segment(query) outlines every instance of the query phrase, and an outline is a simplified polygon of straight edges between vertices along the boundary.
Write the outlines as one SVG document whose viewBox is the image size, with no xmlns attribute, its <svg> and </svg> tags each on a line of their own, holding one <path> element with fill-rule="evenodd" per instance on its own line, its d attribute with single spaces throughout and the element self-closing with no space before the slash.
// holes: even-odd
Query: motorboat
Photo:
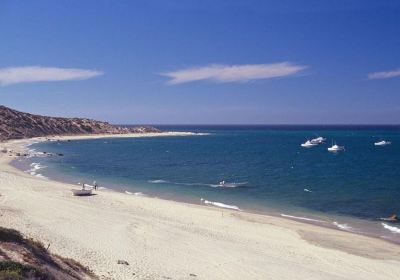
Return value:
<svg viewBox="0 0 400 280">
<path fill-rule="evenodd" d="M 333 152 L 344 151 L 344 147 L 343 146 L 339 146 L 336 144 L 333 145 L 327 149 L 328 151 Z"/>
<path fill-rule="evenodd" d="M 305 141 L 307 142 L 301 144 L 301 147 L 309 148 L 317 145 L 317 143 L 313 143 L 309 140 Z"/>
<path fill-rule="evenodd" d="M 237 183 L 231 182 L 222 181 L 218 183 L 220 187 L 229 188 L 233 188 L 246 185 L 248 183 L 246 182 L 241 182 Z"/>
<path fill-rule="evenodd" d="M 389 141 L 381 140 L 383 141 L 375 142 L 374 145 L 377 146 L 384 146 L 389 145 L 392 143 Z"/>
<path fill-rule="evenodd" d="M 392 215 L 392 216 L 385 218 L 380 218 L 380 220 L 391 222 L 399 222 L 399 217 L 395 214 Z"/>
<path fill-rule="evenodd" d="M 325 142 L 326 140 L 327 139 L 322 137 L 319 137 L 315 138 L 309 141 L 313 144 L 321 144 Z"/>
</svg>

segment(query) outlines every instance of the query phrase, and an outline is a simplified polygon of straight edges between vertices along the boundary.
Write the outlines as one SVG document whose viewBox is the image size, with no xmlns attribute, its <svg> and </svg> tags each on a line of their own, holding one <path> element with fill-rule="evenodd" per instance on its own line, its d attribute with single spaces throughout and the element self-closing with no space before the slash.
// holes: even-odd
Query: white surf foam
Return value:
<svg viewBox="0 0 400 280">
<path fill-rule="evenodd" d="M 47 179 L 48 178 L 42 175 L 37 173 L 38 170 L 46 168 L 46 166 L 44 166 L 39 163 L 32 162 L 30 165 L 31 167 L 31 169 L 25 171 L 28 173 L 33 176 L 42 177 Z"/>
<path fill-rule="evenodd" d="M 158 184 L 163 183 L 167 183 L 167 181 L 158 179 L 159 180 L 150 180 L 147 182 L 152 183 Z"/>
<path fill-rule="evenodd" d="M 304 191 L 307 192 L 313 192 L 309 189 L 305 188 Z"/>
<path fill-rule="evenodd" d="M 382 226 L 386 229 L 392 232 L 396 233 L 400 233 L 400 228 L 388 225 L 389 224 L 382 223 Z"/>
<path fill-rule="evenodd" d="M 35 166 L 34 164 L 34 168 L 37 169 L 43 169 L 47 167 L 47 166 L 42 165 L 39 163 L 38 162 Z"/>
<path fill-rule="evenodd" d="M 147 196 L 145 194 L 141 192 L 136 192 L 134 193 L 127 191 L 124 192 L 129 195 L 140 196 Z"/>
<path fill-rule="evenodd" d="M 339 224 L 339 223 L 335 221 L 334 223 L 333 221 L 333 225 L 334 225 L 340 229 L 346 231 L 351 231 L 352 229 L 352 227 L 347 224 Z"/>
<path fill-rule="evenodd" d="M 234 188 L 244 186 L 248 183 L 246 182 L 225 182 L 224 184 L 212 185 L 209 186 L 216 186 L 222 188 Z"/>
<path fill-rule="evenodd" d="M 325 221 L 309 218 L 296 216 L 295 216 L 284 214 L 279 214 L 283 217 L 291 218 L 293 219 L 302 220 L 314 222 L 325 223 Z"/>
<path fill-rule="evenodd" d="M 34 175 L 36 176 L 36 177 L 47 180 L 48 178 L 45 176 L 39 173 Z"/>
<path fill-rule="evenodd" d="M 229 209 L 234 210 L 236 210 L 241 211 L 241 210 L 238 206 L 225 204 L 220 202 L 215 202 L 206 200 L 202 198 L 201 197 L 200 201 L 207 205 L 212 205 L 216 207 Z"/>
</svg>

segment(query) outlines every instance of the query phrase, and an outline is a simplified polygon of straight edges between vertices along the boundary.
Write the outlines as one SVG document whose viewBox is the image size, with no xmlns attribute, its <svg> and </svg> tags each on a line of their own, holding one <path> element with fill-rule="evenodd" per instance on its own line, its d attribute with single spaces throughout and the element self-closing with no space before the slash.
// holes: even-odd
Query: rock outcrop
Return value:
<svg viewBox="0 0 400 280">
<path fill-rule="evenodd" d="M 11 139 L 17 139 L 37 137 L 57 135 L 69 135 L 92 134 L 116 134 L 139 133 L 156 133 L 161 132 L 159 129 L 147 126 L 131 127 L 113 125 L 106 122 L 83 118 L 67 118 L 43 116 L 20 112 L 0 105 L 0 141 L 3 141 Z"/>
</svg>

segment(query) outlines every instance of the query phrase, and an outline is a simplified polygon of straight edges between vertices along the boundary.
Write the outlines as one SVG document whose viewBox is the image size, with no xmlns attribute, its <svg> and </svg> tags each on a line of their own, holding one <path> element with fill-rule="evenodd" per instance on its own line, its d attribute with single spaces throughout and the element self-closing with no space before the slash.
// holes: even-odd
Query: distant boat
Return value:
<svg viewBox="0 0 400 280">
<path fill-rule="evenodd" d="M 392 143 L 389 141 L 381 140 L 383 141 L 375 142 L 374 145 L 377 146 L 384 146 L 389 145 Z"/>
<path fill-rule="evenodd" d="M 222 182 L 219 182 L 219 186 L 222 187 L 229 188 L 233 188 L 246 185 L 247 183 L 248 182 L 232 183 L 224 181 L 220 181 Z"/>
<path fill-rule="evenodd" d="M 399 219 L 397 215 L 395 214 L 393 214 L 393 215 L 387 218 L 380 218 L 380 220 L 392 222 L 399 222 Z"/>
<path fill-rule="evenodd" d="M 313 139 L 310 141 L 312 144 L 321 144 L 325 142 L 326 140 L 327 139 L 322 137 L 318 137 Z"/>
<path fill-rule="evenodd" d="M 338 146 L 335 142 L 335 144 L 328 148 L 327 150 L 331 152 L 345 151 L 344 150 L 344 146 Z"/>
<path fill-rule="evenodd" d="M 301 147 L 309 148 L 317 145 L 317 143 L 313 143 L 309 140 L 305 141 L 307 142 L 301 144 Z"/>
</svg>

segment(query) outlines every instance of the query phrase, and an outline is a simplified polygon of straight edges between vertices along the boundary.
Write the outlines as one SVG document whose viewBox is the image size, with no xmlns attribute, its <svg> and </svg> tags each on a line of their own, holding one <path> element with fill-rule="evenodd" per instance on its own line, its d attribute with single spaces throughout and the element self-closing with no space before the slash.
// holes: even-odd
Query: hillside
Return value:
<svg viewBox="0 0 400 280">
<path fill-rule="evenodd" d="M 43 244 L 37 241 L 24 237 L 16 230 L 0 227 L 0 279 L 15 280 L 23 279 L 40 280 L 63 280 L 98 279 L 90 270 L 74 260 L 51 254 Z M 48 243 L 47 247 L 51 246 Z"/>
<path fill-rule="evenodd" d="M 83 118 L 68 118 L 41 116 L 17 111 L 0 105 L 0 141 L 3 141 L 11 139 L 18 139 L 36 137 L 55 135 L 67 135 L 90 134 L 118 134 L 135 133 L 158 132 L 161 131 L 153 127 L 126 127 L 113 125 L 106 122 Z"/>
</svg>

